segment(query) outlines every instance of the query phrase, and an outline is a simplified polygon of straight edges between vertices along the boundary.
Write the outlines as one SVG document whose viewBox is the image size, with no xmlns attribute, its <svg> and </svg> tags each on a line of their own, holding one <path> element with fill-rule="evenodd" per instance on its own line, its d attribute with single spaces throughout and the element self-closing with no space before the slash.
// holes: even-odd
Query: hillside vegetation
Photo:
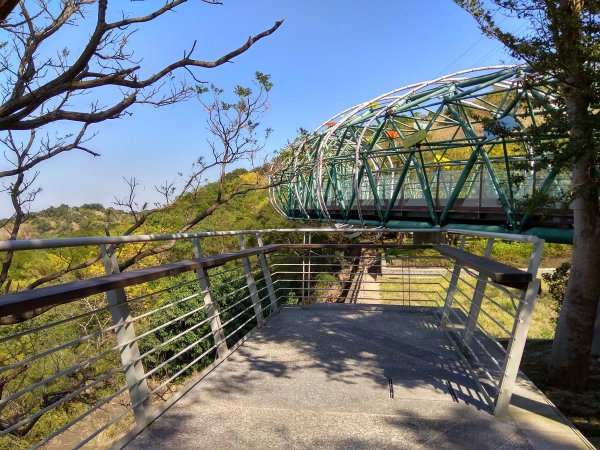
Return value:
<svg viewBox="0 0 600 450">
<path fill-rule="evenodd" d="M 133 223 L 133 219 L 128 212 L 112 207 L 106 207 L 96 202 L 79 206 L 70 206 L 63 204 L 37 212 L 32 212 L 29 218 L 22 226 L 19 239 L 41 239 L 105 235 L 106 228 L 112 235 L 120 235 Z M 256 190 L 235 198 L 219 207 L 213 214 L 194 227 L 194 231 L 281 227 L 290 226 L 290 222 L 275 212 L 271 205 L 266 190 Z M 153 214 L 135 234 L 154 233 L 171 233 L 178 229 L 190 218 L 206 209 L 212 202 L 216 196 L 217 183 L 210 183 L 194 192 L 187 194 L 175 200 L 171 207 Z M 255 181 L 256 174 L 239 168 L 227 175 L 226 182 L 231 185 L 239 185 L 249 178 Z M 0 231 L 0 239 L 8 239 L 8 232 L 3 227 Z"/>
<path fill-rule="evenodd" d="M 107 231 L 114 236 L 122 235 L 134 222 L 132 215 L 122 210 L 97 204 L 88 204 L 72 207 L 65 204 L 32 213 L 28 221 L 23 224 L 20 239 L 39 239 L 96 236 L 104 236 Z M 9 292 L 33 287 L 59 280 L 51 279 L 55 274 L 65 271 L 69 272 L 61 275 L 60 280 L 64 281 L 103 275 L 104 270 L 98 262 L 74 271 L 68 269 L 100 256 L 98 247 L 74 247 L 62 249 L 25 251 L 16 252 L 9 273 L 10 282 L 4 289 Z M 214 213 L 198 223 L 189 231 L 256 229 L 293 227 L 294 223 L 280 216 L 271 206 L 266 190 L 255 190 L 234 198 L 216 209 Z M 135 230 L 135 234 L 155 234 L 176 232 L 193 217 L 205 210 L 216 199 L 218 183 L 210 183 L 196 191 L 180 197 L 169 207 L 152 214 L 141 227 Z M 190 242 L 179 242 L 174 248 L 135 263 L 137 267 L 172 261 L 181 258 L 188 258 L 193 255 Z M 239 168 L 226 176 L 226 183 L 230 186 L 238 186 L 252 179 L 255 183 L 257 175 Z M 228 251 L 237 243 L 232 240 L 216 242 L 208 239 L 204 248 L 206 254 Z M 143 248 L 142 244 L 126 246 L 118 250 L 119 262 Z M 1 230 L 0 239 L 7 239 L 7 230 Z"/>
</svg>

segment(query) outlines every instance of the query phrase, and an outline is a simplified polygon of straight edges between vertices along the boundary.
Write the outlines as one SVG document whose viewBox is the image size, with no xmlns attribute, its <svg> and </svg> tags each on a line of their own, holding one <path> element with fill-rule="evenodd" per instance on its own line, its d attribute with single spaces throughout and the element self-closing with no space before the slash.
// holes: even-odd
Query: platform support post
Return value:
<svg viewBox="0 0 600 450">
<path fill-rule="evenodd" d="M 213 297 L 212 291 L 209 278 L 204 269 L 201 267 L 195 270 L 201 290 L 204 293 L 203 300 L 206 310 L 207 315 L 210 319 L 210 325 L 217 352 L 218 358 L 224 358 L 228 350 L 228 349 L 217 303 Z M 196 259 L 203 256 L 200 242 L 198 238 L 193 238 L 192 243 Z"/>
<path fill-rule="evenodd" d="M 261 326 L 264 324 L 264 318 L 261 305 L 260 299 L 253 274 L 250 262 L 248 256 L 243 256 L 241 260 L 244 270 L 247 284 L 251 299 L 254 310 L 255 315 L 258 325 Z M 244 235 L 240 233 L 239 238 L 240 246 L 242 250 L 245 250 L 246 248 L 244 240 Z"/>
<path fill-rule="evenodd" d="M 266 285 L 267 291 L 270 301 L 270 313 L 272 314 L 276 313 L 278 309 L 277 298 L 274 289 L 270 270 L 268 262 L 266 253 L 259 253 L 258 257 L 261 267 Z M 264 247 L 261 233 L 257 233 L 257 242 L 259 247 Z"/>
<path fill-rule="evenodd" d="M 154 415 L 150 400 L 150 393 L 147 383 L 146 376 L 138 345 L 135 329 L 131 317 L 127 296 L 123 288 L 118 288 L 105 293 L 109 305 L 113 325 L 116 326 L 115 331 L 116 339 L 130 398 L 133 408 L 136 424 L 141 427 L 146 426 Z M 101 245 L 100 250 L 106 274 L 115 274 L 121 273 L 114 252 L 113 245 Z"/>
</svg>

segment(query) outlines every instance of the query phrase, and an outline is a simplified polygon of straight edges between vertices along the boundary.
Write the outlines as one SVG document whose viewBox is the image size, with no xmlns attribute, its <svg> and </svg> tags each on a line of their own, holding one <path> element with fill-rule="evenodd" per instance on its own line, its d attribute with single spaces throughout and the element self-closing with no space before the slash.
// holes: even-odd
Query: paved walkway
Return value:
<svg viewBox="0 0 600 450">
<path fill-rule="evenodd" d="M 360 449 L 445 448 L 468 449 L 522 449 L 535 448 L 513 420 L 500 421 L 490 414 L 474 383 L 433 316 L 427 312 L 407 312 L 406 308 L 359 305 L 318 305 L 309 309 L 293 308 L 285 309 L 193 388 L 130 444 L 127 448 L 144 450 L 169 448 L 186 449 Z"/>
</svg>

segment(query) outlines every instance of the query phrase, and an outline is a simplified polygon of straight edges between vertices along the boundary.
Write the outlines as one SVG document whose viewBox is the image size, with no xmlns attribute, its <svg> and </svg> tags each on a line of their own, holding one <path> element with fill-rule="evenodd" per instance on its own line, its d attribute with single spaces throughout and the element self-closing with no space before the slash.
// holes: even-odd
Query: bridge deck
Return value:
<svg viewBox="0 0 600 450">
<path fill-rule="evenodd" d="M 432 314 L 426 311 L 410 312 L 403 308 L 354 305 L 325 305 L 308 309 L 292 308 L 285 309 L 193 388 L 126 447 L 143 450 L 169 448 L 193 449 L 236 448 L 432 448 L 515 449 L 532 448 L 531 442 L 512 420 L 500 421 L 490 414 L 472 379 Z M 574 438 L 568 437 L 574 448 L 580 447 Z"/>
</svg>

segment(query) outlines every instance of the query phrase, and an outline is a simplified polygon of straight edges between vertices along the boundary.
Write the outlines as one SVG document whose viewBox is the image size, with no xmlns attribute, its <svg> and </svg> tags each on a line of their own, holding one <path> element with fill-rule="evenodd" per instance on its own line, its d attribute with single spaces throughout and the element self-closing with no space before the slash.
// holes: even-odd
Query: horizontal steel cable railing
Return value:
<svg viewBox="0 0 600 450">
<path fill-rule="evenodd" d="M 486 272 L 448 255 L 435 245 L 398 244 L 396 231 L 381 229 L 293 229 L 289 230 L 253 230 L 175 235 L 107 237 L 0 243 L 0 250 L 20 251 L 99 246 L 106 275 L 100 276 L 100 265 L 81 279 L 0 297 L 0 320 L 9 325 L 0 325 L 0 448 L 36 448 L 48 443 L 70 447 L 106 447 L 124 435 L 131 436 L 184 393 L 190 380 L 196 380 L 225 358 L 282 305 L 327 302 L 394 304 L 434 312 L 467 362 L 481 373 L 482 392 L 492 408 L 503 408 L 502 399 L 509 395 L 516 375 L 509 361 L 521 360 L 517 344 L 526 331 L 535 299 L 531 294 L 543 241 L 533 237 L 471 232 L 468 238 L 489 240 L 482 261 L 491 255 L 494 242 L 503 239 L 519 240 L 532 245 L 531 282 L 519 287 L 507 287 L 493 281 Z M 119 273 L 118 259 L 130 256 L 127 246 L 172 239 L 181 242 L 180 254 L 188 253 L 192 258 Z M 508 338 L 508 350 L 497 343 L 498 337 Z M 223 254 L 214 249 L 235 247 L 239 249 Z M 467 234 L 462 232 L 461 248 L 465 248 Z"/>
</svg>

